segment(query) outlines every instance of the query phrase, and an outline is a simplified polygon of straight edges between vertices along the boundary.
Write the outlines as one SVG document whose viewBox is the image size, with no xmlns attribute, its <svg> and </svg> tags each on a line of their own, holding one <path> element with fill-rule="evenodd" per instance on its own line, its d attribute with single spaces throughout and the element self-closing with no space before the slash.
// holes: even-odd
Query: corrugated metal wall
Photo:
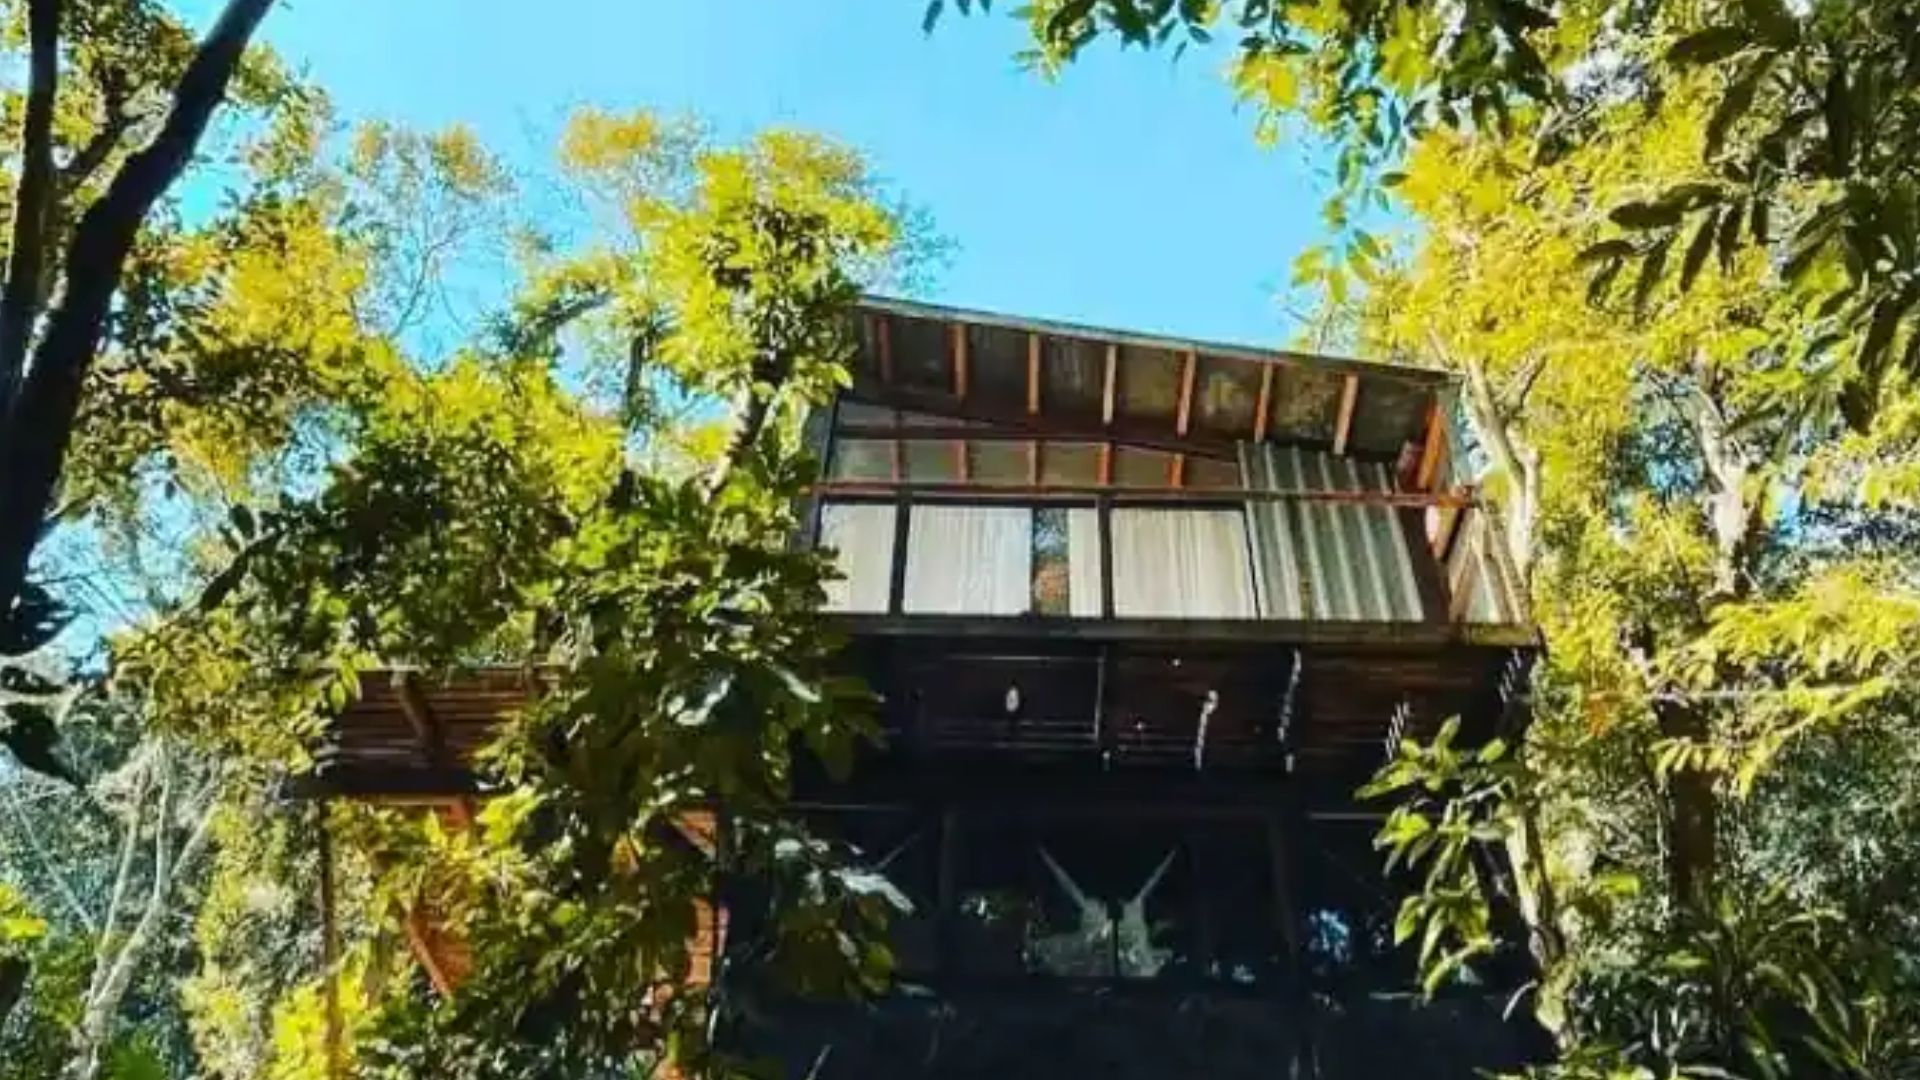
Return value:
<svg viewBox="0 0 1920 1080">
<path fill-rule="evenodd" d="M 1418 535 L 1409 535 L 1398 510 L 1390 506 L 1303 500 L 1260 500 L 1248 505 L 1262 615 L 1271 618 L 1371 621 L 1420 621 L 1426 617 L 1415 575 L 1413 543 L 1424 543 Z M 1386 466 L 1292 447 L 1241 443 L 1241 466 L 1248 488 L 1277 491 L 1393 491 L 1393 481 Z"/>
</svg>

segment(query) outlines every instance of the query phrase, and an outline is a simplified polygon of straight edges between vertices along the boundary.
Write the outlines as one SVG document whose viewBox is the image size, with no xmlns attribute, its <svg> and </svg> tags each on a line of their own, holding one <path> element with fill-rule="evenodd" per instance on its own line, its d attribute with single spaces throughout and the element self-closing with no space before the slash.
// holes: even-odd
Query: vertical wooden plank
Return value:
<svg viewBox="0 0 1920 1080">
<path fill-rule="evenodd" d="M 1027 410 L 1029 414 L 1036 415 L 1041 411 L 1041 382 L 1040 378 L 1042 347 L 1040 334 L 1030 333 L 1028 337 L 1027 378 Z"/>
<path fill-rule="evenodd" d="M 1115 343 L 1109 343 L 1106 351 L 1102 398 L 1102 426 L 1110 426 L 1114 416 L 1117 389 L 1118 351 L 1119 346 Z"/>
<path fill-rule="evenodd" d="M 1268 426 L 1271 401 L 1271 392 L 1274 379 L 1275 364 L 1261 364 L 1261 379 L 1257 399 L 1252 439 L 1255 443 L 1265 441 Z"/>
<path fill-rule="evenodd" d="M 1358 376 L 1350 374 L 1345 379 L 1340 400 L 1334 433 L 1333 452 L 1337 455 L 1345 455 L 1358 393 L 1359 381 Z"/>
<path fill-rule="evenodd" d="M 1187 455 L 1183 453 L 1173 455 L 1169 467 L 1169 474 L 1168 478 L 1169 486 L 1176 488 L 1183 488 L 1185 466 Z"/>
<path fill-rule="evenodd" d="M 964 483 L 970 481 L 968 441 L 964 440 L 954 440 L 951 445 L 954 457 L 955 469 L 957 480 Z"/>
<path fill-rule="evenodd" d="M 1028 460 L 1028 482 L 1031 487 L 1040 485 L 1041 469 L 1041 447 L 1040 440 L 1028 440 L 1027 446 Z"/>
<path fill-rule="evenodd" d="M 1192 396 L 1197 370 L 1197 351 L 1189 350 L 1184 354 L 1176 420 L 1176 434 L 1182 437 L 1186 436 L 1190 427 Z"/>
<path fill-rule="evenodd" d="M 1112 442 L 1103 442 L 1100 446 L 1098 462 L 1098 483 L 1102 486 L 1110 486 L 1112 482 L 1114 447 Z"/>
<path fill-rule="evenodd" d="M 954 323 L 951 329 L 952 348 L 951 363 L 953 378 L 953 389 L 957 398 L 964 402 L 968 394 L 969 386 L 969 361 L 968 342 L 965 323 Z"/>
<path fill-rule="evenodd" d="M 325 1019 L 324 1040 L 326 1076 L 330 1080 L 346 1080 L 344 1053 L 344 1028 L 341 1009 L 339 979 L 340 943 L 338 930 L 334 858 L 329 816 L 330 803 L 323 799 L 318 806 L 318 827 L 319 895 Z"/>
<path fill-rule="evenodd" d="M 890 333 L 890 320 L 884 315 L 873 316 L 875 323 L 875 333 L 882 384 L 891 384 L 893 380 L 893 370 Z"/>
<path fill-rule="evenodd" d="M 1442 422 L 1442 414 L 1437 397 L 1429 406 L 1423 446 L 1416 479 L 1417 487 L 1424 492 L 1433 490 L 1441 449 L 1445 439 L 1445 428 Z"/>
</svg>

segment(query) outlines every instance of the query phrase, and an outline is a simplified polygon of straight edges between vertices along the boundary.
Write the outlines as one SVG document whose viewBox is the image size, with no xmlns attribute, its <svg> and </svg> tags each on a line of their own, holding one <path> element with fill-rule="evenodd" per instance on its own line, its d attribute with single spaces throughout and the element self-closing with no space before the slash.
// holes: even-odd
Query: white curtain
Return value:
<svg viewBox="0 0 1920 1080">
<path fill-rule="evenodd" d="M 1099 512 L 1093 508 L 1068 509 L 1069 610 L 1072 617 L 1100 617 L 1103 613 Z"/>
<path fill-rule="evenodd" d="M 826 584 L 826 611 L 882 613 L 888 611 L 896 508 L 887 504 L 827 504 L 821 508 L 819 546 L 835 550 L 835 563 L 842 577 Z"/>
<path fill-rule="evenodd" d="M 1114 549 L 1114 611 L 1118 617 L 1251 618 L 1257 614 L 1248 549 L 1245 518 L 1240 510 L 1114 509 L 1110 520 Z"/>
<path fill-rule="evenodd" d="M 920 504 L 911 508 L 903 612 L 919 614 L 1021 615 L 1029 611 L 1032 591 L 1032 511 L 1022 507 L 954 507 Z"/>
</svg>

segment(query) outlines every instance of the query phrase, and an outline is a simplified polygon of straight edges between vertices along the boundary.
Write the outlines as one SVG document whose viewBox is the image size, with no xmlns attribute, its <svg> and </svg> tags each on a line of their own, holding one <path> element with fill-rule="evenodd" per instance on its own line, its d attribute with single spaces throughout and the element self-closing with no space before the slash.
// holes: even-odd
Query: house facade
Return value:
<svg viewBox="0 0 1920 1080">
<path fill-rule="evenodd" d="M 1500 1022 L 1500 970 L 1422 1003 L 1412 992 L 1410 962 L 1390 941 L 1399 892 L 1370 843 L 1384 808 L 1360 804 L 1353 793 L 1405 737 L 1425 738 L 1455 716 L 1468 742 L 1518 734 L 1525 721 L 1523 689 L 1538 639 L 1471 476 L 1453 405 L 1456 383 L 1443 372 L 1267 351 L 872 299 L 854 312 L 854 383 L 808 425 L 823 471 L 807 502 L 803 541 L 830 551 L 840 574 L 825 598 L 830 621 L 846 635 L 845 663 L 876 691 L 886 740 L 840 779 L 810 768 L 796 779 L 794 810 L 888 880 L 911 907 L 891 928 L 899 990 L 862 1006 L 792 1003 L 720 1019 L 724 1036 L 812 1077 L 1237 1076 L 1468 1076 L 1522 1059 L 1526 1038 Z M 459 752 L 424 759 L 436 729 L 477 730 L 516 690 L 505 681 L 423 691 L 404 680 L 373 683 L 336 727 L 333 782 L 341 794 L 377 795 L 379 767 L 460 784 Z"/>
</svg>

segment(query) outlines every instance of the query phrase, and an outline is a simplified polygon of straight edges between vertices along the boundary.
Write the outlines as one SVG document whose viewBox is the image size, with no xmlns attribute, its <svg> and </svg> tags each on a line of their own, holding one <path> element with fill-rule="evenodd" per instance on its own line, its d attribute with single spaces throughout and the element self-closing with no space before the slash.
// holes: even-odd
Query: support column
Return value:
<svg viewBox="0 0 1920 1080">
<path fill-rule="evenodd" d="M 339 977 L 340 955 L 333 849 L 329 823 L 330 799 L 318 802 L 319 903 L 321 923 L 324 1009 L 325 1013 L 325 1057 L 328 1080 L 345 1080 L 344 1029 L 340 999 Z"/>
</svg>

